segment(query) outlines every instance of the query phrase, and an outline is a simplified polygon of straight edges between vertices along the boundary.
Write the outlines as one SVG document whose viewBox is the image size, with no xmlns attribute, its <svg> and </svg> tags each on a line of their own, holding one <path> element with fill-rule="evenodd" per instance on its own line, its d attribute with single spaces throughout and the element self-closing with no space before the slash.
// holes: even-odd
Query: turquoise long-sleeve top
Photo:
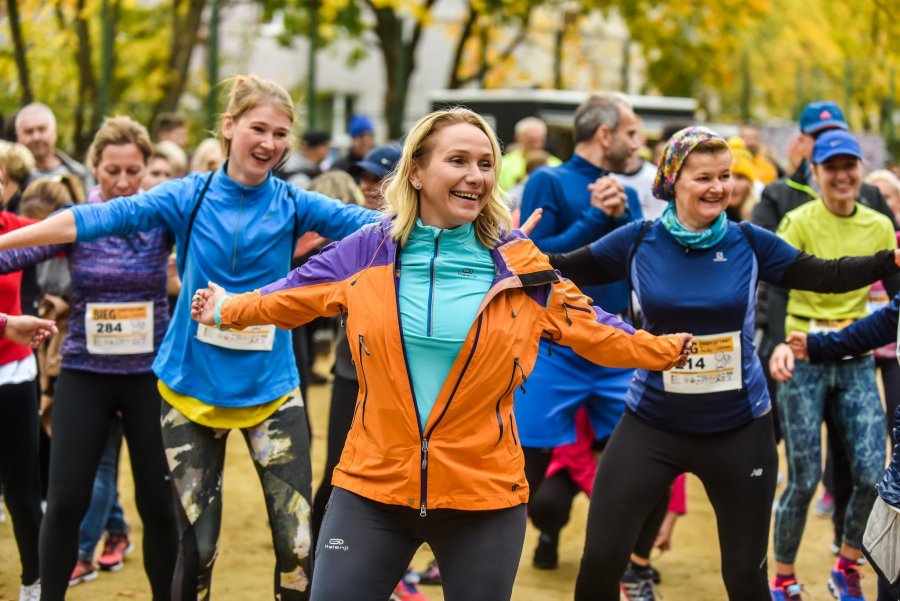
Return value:
<svg viewBox="0 0 900 601">
<path fill-rule="evenodd" d="M 473 224 L 466 224 L 453 229 L 443 229 L 424 225 L 419 219 L 400 253 L 399 307 L 405 355 L 407 360 L 421 428 L 425 425 L 445 380 L 475 318 L 479 307 L 495 276 L 495 266 L 488 250 L 477 241 Z"/>
</svg>

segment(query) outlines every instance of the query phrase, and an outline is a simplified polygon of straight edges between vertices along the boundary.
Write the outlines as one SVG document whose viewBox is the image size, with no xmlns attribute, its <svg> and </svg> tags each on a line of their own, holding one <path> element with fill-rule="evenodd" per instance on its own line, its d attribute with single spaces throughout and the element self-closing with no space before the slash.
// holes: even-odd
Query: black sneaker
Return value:
<svg viewBox="0 0 900 601">
<path fill-rule="evenodd" d="M 625 572 L 620 580 L 620 589 L 621 597 L 628 601 L 655 601 L 662 597 L 657 594 L 657 590 L 653 580 L 652 570 L 649 567 L 646 569 L 635 570 L 630 563 Z"/>
<path fill-rule="evenodd" d="M 541 533 L 535 551 L 533 559 L 533 566 L 539 569 L 552 570 L 558 568 L 558 536 L 551 535 L 547 533 Z"/>
</svg>

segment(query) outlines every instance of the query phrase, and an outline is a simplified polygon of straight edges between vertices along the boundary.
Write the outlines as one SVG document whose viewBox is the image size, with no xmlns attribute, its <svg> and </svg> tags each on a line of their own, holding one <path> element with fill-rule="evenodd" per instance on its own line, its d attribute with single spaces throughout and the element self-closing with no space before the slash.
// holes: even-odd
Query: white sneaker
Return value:
<svg viewBox="0 0 900 601">
<path fill-rule="evenodd" d="M 24 585 L 20 587 L 19 601 L 40 601 L 41 593 L 41 585 L 39 580 L 33 584 L 26 586 Z"/>
<path fill-rule="evenodd" d="M 6 512 L 5 511 L 5 507 L 3 503 L 3 498 L 4 497 L 0 496 L 0 523 L 5 523 L 7 520 Z"/>
</svg>

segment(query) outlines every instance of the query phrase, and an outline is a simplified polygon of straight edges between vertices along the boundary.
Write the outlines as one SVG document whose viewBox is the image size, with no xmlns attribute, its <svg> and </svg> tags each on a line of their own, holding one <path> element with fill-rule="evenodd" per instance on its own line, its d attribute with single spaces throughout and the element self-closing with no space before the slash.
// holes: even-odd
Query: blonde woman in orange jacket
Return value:
<svg viewBox="0 0 900 601">
<path fill-rule="evenodd" d="M 255 291 L 232 297 L 215 284 L 194 294 L 191 316 L 208 325 L 239 329 L 259 323 L 291 329 L 317 316 L 342 315 L 361 385 L 353 423 L 333 479 L 334 488 L 319 538 L 312 591 L 313 600 L 387 599 L 419 545 L 428 541 L 441 568 L 445 600 L 509 599 L 524 539 L 528 490 L 512 409 L 514 388 L 524 385 L 536 358 L 541 336 L 571 347 L 590 360 L 610 366 L 666 370 L 684 361 L 691 337 L 687 333 L 658 337 L 633 329 L 596 307 L 571 283 L 555 273 L 545 256 L 521 233 L 510 231 L 510 215 L 495 184 L 501 154 L 494 133 L 479 115 L 459 108 L 424 116 L 409 132 L 400 162 L 385 192 L 387 217 L 330 246 L 286 278 Z"/>
</svg>

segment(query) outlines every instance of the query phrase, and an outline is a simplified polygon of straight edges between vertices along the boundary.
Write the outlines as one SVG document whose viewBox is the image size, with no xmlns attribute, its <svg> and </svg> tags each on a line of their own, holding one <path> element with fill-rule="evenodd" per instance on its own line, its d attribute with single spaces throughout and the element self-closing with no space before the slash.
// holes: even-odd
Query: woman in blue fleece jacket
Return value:
<svg viewBox="0 0 900 601">
<path fill-rule="evenodd" d="M 162 396 L 162 438 L 177 497 L 181 538 L 172 591 L 175 599 L 208 599 L 222 511 L 221 483 L 228 429 L 241 428 L 262 484 L 275 548 L 275 595 L 283 601 L 308 599 L 311 477 L 308 426 L 289 333 L 269 326 L 242 333 L 199 326 L 190 320 L 190 294 L 212 279 L 233 292 L 250 291 L 280 277 L 289 270 L 292 252 L 300 235 L 311 230 L 337 240 L 375 219 L 377 213 L 299 189 L 274 177 L 271 172 L 290 152 L 289 138 L 294 114 L 291 98 L 278 84 L 251 76 L 235 77 L 227 109 L 220 122 L 220 134 L 228 160 L 218 171 L 166 182 L 145 193 L 96 205 L 84 205 L 0 238 L 0 248 L 84 241 L 111 235 L 126 236 L 160 227 L 173 234 L 178 251 L 178 271 L 184 286 L 152 367 Z"/>
</svg>

